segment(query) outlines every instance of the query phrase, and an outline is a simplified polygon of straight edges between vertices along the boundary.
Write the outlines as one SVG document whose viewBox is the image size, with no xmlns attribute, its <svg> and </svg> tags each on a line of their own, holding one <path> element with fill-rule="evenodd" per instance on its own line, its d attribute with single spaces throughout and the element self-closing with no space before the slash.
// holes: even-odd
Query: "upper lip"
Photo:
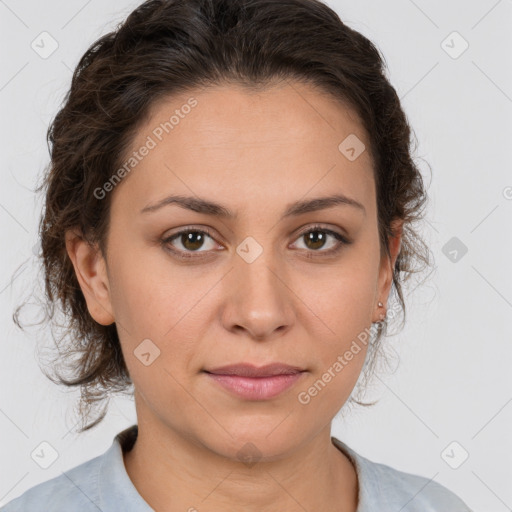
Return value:
<svg viewBox="0 0 512 512">
<path fill-rule="evenodd" d="M 247 377 L 266 377 L 278 375 L 286 375 L 299 373 L 304 371 L 302 368 L 281 363 L 274 363 L 258 367 L 248 363 L 240 363 L 225 366 L 209 370 L 205 370 L 207 373 L 223 375 L 231 375 Z"/>
</svg>

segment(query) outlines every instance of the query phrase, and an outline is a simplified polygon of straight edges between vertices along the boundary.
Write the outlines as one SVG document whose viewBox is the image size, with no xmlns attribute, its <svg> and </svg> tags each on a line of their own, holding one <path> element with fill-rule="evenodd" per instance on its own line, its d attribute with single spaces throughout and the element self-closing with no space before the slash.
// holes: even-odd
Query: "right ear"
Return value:
<svg viewBox="0 0 512 512">
<path fill-rule="evenodd" d="M 89 312 L 94 320 L 101 325 L 110 325 L 115 321 L 113 311 L 110 293 L 110 287 L 106 267 L 106 263 L 98 247 L 90 245 L 77 231 L 70 230 L 65 233 L 65 240 L 66 250 L 71 260 L 74 267 L 76 276 L 86 301 Z"/>
</svg>

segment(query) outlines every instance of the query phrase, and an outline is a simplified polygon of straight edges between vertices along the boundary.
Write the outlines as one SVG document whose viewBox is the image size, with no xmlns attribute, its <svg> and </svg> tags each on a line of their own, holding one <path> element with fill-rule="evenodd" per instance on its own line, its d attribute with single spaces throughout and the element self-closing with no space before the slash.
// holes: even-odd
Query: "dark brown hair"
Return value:
<svg viewBox="0 0 512 512">
<path fill-rule="evenodd" d="M 157 101 L 177 93 L 220 84 L 235 84 L 251 89 L 262 89 L 273 83 L 294 80 L 313 85 L 355 111 L 368 135 L 376 185 L 380 246 L 389 256 L 388 237 L 393 235 L 391 220 L 404 219 L 401 250 L 394 268 L 393 287 L 405 320 L 405 307 L 401 285 L 413 272 L 418 272 L 417 263 L 428 264 L 430 251 L 412 227 L 419 220 L 426 200 L 422 177 L 411 155 L 412 133 L 396 92 L 386 77 L 384 59 L 371 41 L 343 23 L 335 12 L 318 0 L 148 0 L 135 9 L 117 29 L 101 37 L 83 55 L 74 71 L 70 89 L 48 130 L 51 159 L 38 192 L 44 191 L 45 204 L 39 227 L 46 298 L 43 302 L 47 320 L 56 325 L 55 305 L 60 307 L 64 322 L 62 336 L 54 338 L 59 347 L 58 363 L 63 365 L 67 356 L 72 379 L 58 374 L 56 382 L 69 386 L 79 386 L 81 393 L 79 407 L 83 432 L 98 424 L 106 416 L 107 406 L 91 423 L 85 425 L 93 409 L 103 404 L 111 392 L 125 392 L 133 384 L 124 361 L 115 323 L 104 327 L 92 320 L 65 247 L 65 232 L 75 229 L 91 244 L 97 244 L 106 258 L 110 196 L 99 200 L 93 192 L 107 182 L 123 162 L 137 131 Z M 375 350 L 371 350 L 371 364 L 365 364 L 365 370 L 373 371 Z M 371 348 L 376 349 L 383 330 L 379 329 Z M 15 323 L 21 328 L 18 318 L 20 305 L 13 316 Z"/>
</svg>

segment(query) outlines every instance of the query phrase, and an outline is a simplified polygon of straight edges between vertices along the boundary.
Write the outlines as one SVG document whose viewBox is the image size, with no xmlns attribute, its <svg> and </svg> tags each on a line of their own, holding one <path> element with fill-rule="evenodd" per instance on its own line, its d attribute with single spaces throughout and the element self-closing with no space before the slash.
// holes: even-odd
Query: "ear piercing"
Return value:
<svg viewBox="0 0 512 512">
<path fill-rule="evenodd" d="M 385 317 L 385 313 L 381 313 L 380 318 L 380 322 L 378 323 L 382 323 Z M 378 307 L 380 308 L 383 307 L 383 303 L 379 301 L 378 303 Z"/>
</svg>

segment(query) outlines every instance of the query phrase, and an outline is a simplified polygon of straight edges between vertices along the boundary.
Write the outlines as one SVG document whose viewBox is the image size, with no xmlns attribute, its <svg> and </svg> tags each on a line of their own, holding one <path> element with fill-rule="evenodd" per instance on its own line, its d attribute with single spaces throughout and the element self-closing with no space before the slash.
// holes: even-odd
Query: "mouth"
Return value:
<svg viewBox="0 0 512 512">
<path fill-rule="evenodd" d="M 231 365 L 204 371 L 207 376 L 231 394 L 246 400 L 267 400 L 276 397 L 293 386 L 297 381 L 301 379 L 307 371 L 297 366 L 292 366 L 280 363 L 274 363 L 259 368 L 249 364 L 243 364 Z"/>
<path fill-rule="evenodd" d="M 258 378 L 269 377 L 273 377 L 281 375 L 294 375 L 305 371 L 304 369 L 297 366 L 288 365 L 283 363 L 273 363 L 258 367 L 248 363 L 238 363 L 208 370 L 203 370 L 207 373 L 218 375 L 223 375 Z"/>
</svg>

